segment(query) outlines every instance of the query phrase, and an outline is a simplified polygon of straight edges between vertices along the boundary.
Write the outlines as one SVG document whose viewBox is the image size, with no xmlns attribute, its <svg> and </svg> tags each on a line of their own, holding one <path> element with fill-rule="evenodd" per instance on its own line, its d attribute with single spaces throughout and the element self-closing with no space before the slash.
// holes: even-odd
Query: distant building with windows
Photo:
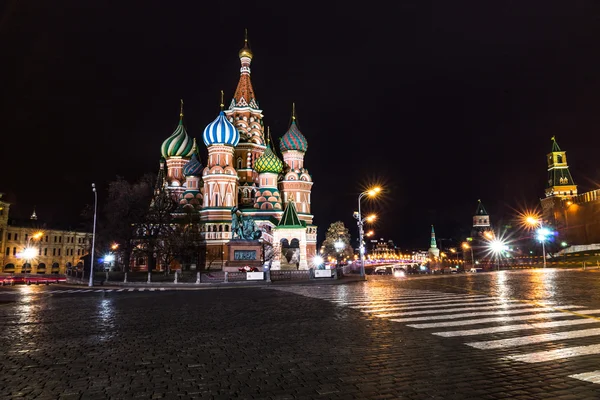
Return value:
<svg viewBox="0 0 600 400">
<path fill-rule="evenodd" d="M 28 221 L 19 221 L 8 218 L 10 204 L 2 200 L 2 196 L 0 194 L 0 249 L 2 249 L 0 266 L 1 272 L 10 273 L 34 273 L 44 274 L 57 273 L 64 274 L 69 267 L 83 267 L 82 258 L 89 254 L 91 247 L 92 233 L 70 230 L 48 229 L 45 225 L 38 222 L 35 210 Z"/>
</svg>

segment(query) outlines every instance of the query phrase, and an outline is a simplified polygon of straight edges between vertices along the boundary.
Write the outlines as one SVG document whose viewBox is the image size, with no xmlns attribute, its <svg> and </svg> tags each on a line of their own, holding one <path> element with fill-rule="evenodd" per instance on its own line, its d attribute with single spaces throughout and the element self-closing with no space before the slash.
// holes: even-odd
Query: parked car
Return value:
<svg viewBox="0 0 600 400">
<path fill-rule="evenodd" d="M 478 267 L 474 267 L 469 270 L 470 273 L 475 273 L 484 271 L 483 270 L 483 268 Z"/>
</svg>

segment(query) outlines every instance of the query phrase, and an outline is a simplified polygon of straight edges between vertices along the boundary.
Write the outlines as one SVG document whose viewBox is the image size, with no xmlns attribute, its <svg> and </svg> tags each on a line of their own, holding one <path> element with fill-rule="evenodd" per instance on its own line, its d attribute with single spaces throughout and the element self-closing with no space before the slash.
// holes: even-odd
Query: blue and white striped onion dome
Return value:
<svg viewBox="0 0 600 400">
<path fill-rule="evenodd" d="M 235 147 L 239 143 L 240 135 L 238 131 L 233 124 L 228 121 L 223 111 L 221 111 L 215 120 L 206 127 L 203 133 L 203 139 L 206 146 L 216 145 L 214 144 L 229 145 Z"/>
<path fill-rule="evenodd" d="M 195 150 L 192 155 L 191 160 L 184 166 L 183 171 L 184 175 L 187 176 L 200 176 L 202 171 L 203 167 L 200 161 L 196 152 Z"/>
<path fill-rule="evenodd" d="M 171 136 L 164 141 L 161 147 L 161 152 L 163 157 L 166 158 L 178 156 L 183 157 L 190 157 L 193 151 L 193 140 L 188 135 L 181 120 L 180 121 L 176 129 Z"/>
</svg>

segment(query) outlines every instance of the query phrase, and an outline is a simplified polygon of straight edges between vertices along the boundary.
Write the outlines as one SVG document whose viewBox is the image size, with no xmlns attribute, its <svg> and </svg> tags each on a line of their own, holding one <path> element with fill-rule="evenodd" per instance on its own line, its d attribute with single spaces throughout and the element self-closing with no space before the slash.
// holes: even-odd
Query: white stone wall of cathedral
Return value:
<svg viewBox="0 0 600 400">
<path fill-rule="evenodd" d="M 175 187 L 182 186 L 185 180 L 185 176 L 183 174 L 183 169 L 185 165 L 190 161 L 181 157 L 171 157 L 166 160 L 167 170 L 167 179 L 170 186 Z"/>
<path fill-rule="evenodd" d="M 304 168 L 303 164 L 304 158 L 304 153 L 296 150 L 288 150 L 283 153 L 283 159 L 285 164 L 289 166 L 293 170 Z"/>
</svg>

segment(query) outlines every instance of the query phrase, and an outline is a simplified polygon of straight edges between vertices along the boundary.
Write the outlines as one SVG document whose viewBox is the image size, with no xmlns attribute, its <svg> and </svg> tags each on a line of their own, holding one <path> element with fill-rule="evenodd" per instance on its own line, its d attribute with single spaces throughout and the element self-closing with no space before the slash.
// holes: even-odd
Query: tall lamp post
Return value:
<svg viewBox="0 0 600 400">
<path fill-rule="evenodd" d="M 546 257 L 545 242 L 551 234 L 551 232 L 548 228 L 544 227 L 541 218 L 531 215 L 527 215 L 524 219 L 524 224 L 532 228 L 538 227 L 536 234 L 536 239 L 542 243 L 543 257 L 543 268 L 546 268 L 547 264 L 546 261 Z"/>
<path fill-rule="evenodd" d="M 361 209 L 361 202 L 362 198 L 366 196 L 370 197 L 374 197 L 378 195 L 381 191 L 381 187 L 375 187 L 359 194 L 358 199 L 358 212 L 353 215 L 358 220 L 357 224 L 359 229 L 359 251 L 361 267 L 360 268 L 360 276 L 365 278 L 364 255 L 365 251 L 363 238 L 364 234 L 364 220 L 362 216 Z"/>
<path fill-rule="evenodd" d="M 465 241 L 462 245 L 463 251 L 463 256 L 464 254 L 464 250 L 469 249 L 470 249 L 471 255 L 471 265 L 474 265 L 474 259 L 473 250 L 472 246 L 471 246 L 466 242 Z"/>
<path fill-rule="evenodd" d="M 91 253 L 90 274 L 88 286 L 91 287 L 93 286 L 94 264 L 95 239 L 96 227 L 96 222 L 97 200 L 97 193 L 95 183 L 92 183 L 92 188 L 94 195 L 94 210 L 93 227 L 92 246 Z"/>
</svg>

